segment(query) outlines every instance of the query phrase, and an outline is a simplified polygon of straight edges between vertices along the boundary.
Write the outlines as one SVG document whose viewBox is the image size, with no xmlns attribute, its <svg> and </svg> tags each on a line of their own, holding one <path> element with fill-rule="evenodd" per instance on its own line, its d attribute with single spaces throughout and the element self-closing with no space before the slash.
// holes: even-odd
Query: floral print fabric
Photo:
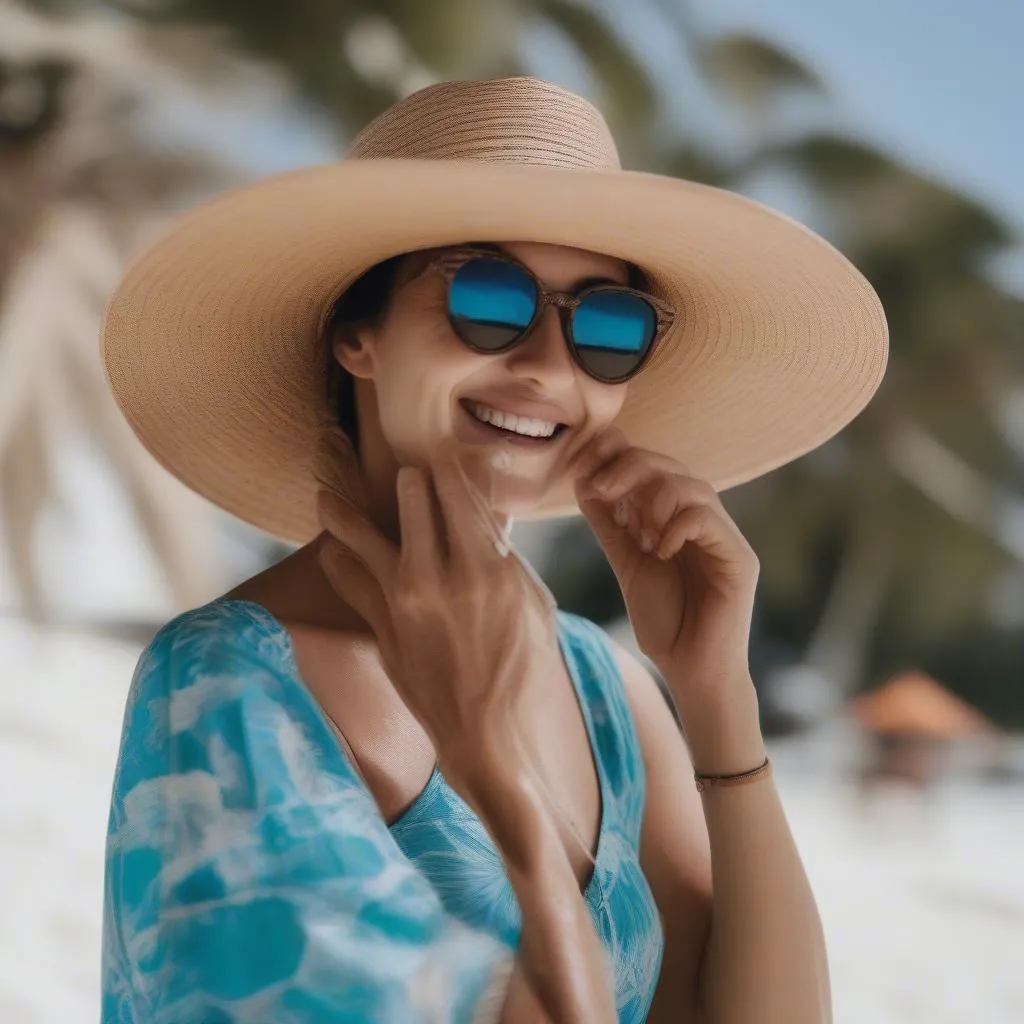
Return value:
<svg viewBox="0 0 1024 1024">
<path fill-rule="evenodd" d="M 163 628 L 140 658 L 128 697 L 108 828 L 103 927 L 103 1024 L 323 1024 L 339 1022 L 470 1022 L 499 1006 L 519 935 L 518 907 L 496 850 L 478 819 L 437 773 L 407 813 L 389 829 L 298 675 L 287 630 L 257 604 L 222 600 L 180 616 Z M 614 663 L 596 625 L 559 611 L 559 637 L 587 721 L 601 783 L 603 809 L 597 863 L 585 897 L 613 961 L 620 1021 L 644 1021 L 660 966 L 662 939 L 658 915 L 638 864 L 637 849 L 643 804 L 642 761 Z"/>
</svg>

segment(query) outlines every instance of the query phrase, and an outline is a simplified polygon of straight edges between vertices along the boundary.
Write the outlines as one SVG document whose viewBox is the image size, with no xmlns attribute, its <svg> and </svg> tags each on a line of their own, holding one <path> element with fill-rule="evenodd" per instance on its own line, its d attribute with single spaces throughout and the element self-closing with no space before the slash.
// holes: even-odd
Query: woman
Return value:
<svg viewBox="0 0 1024 1024">
<path fill-rule="evenodd" d="M 828 978 L 818 913 L 769 773 L 746 656 L 758 563 L 716 493 L 773 468 L 828 439 L 865 405 L 884 372 L 887 332 L 874 292 L 842 256 L 810 232 L 736 195 L 621 169 L 602 117 L 586 102 L 542 81 L 513 79 L 434 85 L 389 109 L 360 134 L 342 165 L 287 174 L 228 195 L 191 214 L 132 269 L 107 310 L 102 349 L 115 395 L 138 436 L 172 473 L 243 520 L 304 546 L 227 596 L 169 622 L 142 656 L 129 697 L 108 833 L 104 939 L 104 1021 L 568 1021 L 819 1022 L 830 1018 Z M 664 674 L 685 730 L 685 742 L 648 671 L 592 623 L 562 611 L 506 542 L 512 519 L 576 513 L 585 515 L 617 576 L 640 648 Z"/>
</svg>

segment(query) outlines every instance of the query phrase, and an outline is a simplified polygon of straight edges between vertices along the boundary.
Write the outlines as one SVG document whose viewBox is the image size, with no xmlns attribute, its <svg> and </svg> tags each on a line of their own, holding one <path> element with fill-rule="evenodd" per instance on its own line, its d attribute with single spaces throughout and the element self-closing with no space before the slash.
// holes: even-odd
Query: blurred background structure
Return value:
<svg viewBox="0 0 1024 1024">
<path fill-rule="evenodd" d="M 619 0 L 248 0 L 0 0 L 0 701 L 0 770 L 20 788 L 0 809 L 0 1020 L 13 1023 L 95 1018 L 103 826 L 124 697 L 140 646 L 175 611 L 213 598 L 288 550 L 213 510 L 164 474 L 136 443 L 107 393 L 96 342 L 103 302 L 127 263 L 173 213 L 228 186 L 267 172 L 338 158 L 356 129 L 398 97 L 436 79 L 534 73 L 587 94 L 606 113 L 626 165 L 736 189 L 795 216 L 835 243 L 875 284 L 889 317 L 893 353 L 885 384 L 865 413 L 829 445 L 724 497 L 763 563 L 752 658 L 783 791 L 823 909 L 835 977 L 837 1022 L 1024 1021 L 1024 985 L 1007 950 L 1024 945 L 1024 888 L 1007 844 L 1024 851 L 1024 282 L 1024 139 L 1017 112 L 1024 80 L 1012 43 L 1024 37 L 1024 11 L 998 2 L 870 4 L 805 11 L 793 1 Z M 583 521 L 517 526 L 518 541 L 565 607 L 632 642 L 615 581 Z M 929 830 L 883 828 L 856 811 L 865 779 L 894 823 L 914 822 L 922 799 L 932 807 Z M 49 866 L 59 885 L 26 885 L 25 871 Z"/>
</svg>

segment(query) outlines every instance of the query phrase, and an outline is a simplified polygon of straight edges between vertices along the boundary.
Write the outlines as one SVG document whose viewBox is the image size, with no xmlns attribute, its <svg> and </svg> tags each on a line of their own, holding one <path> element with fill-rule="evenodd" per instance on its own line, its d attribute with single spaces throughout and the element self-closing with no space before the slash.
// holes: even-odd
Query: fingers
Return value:
<svg viewBox="0 0 1024 1024">
<path fill-rule="evenodd" d="M 655 550 L 657 556 L 665 560 L 675 557 L 687 543 L 694 543 L 704 552 L 716 559 L 719 571 L 728 570 L 738 576 L 747 575 L 756 580 L 758 563 L 756 555 L 730 519 L 713 506 L 706 504 L 696 504 L 682 509 L 665 528 Z"/>
<path fill-rule="evenodd" d="M 451 448 L 444 448 L 432 466 L 434 485 L 444 520 L 450 557 L 454 567 L 472 572 L 502 559 L 494 544 L 502 539 L 499 525 L 491 507 L 493 501 L 496 470 L 493 465 L 494 451 L 489 447 L 479 452 L 455 454 Z"/>
<path fill-rule="evenodd" d="M 590 493 L 582 476 L 575 480 L 575 493 L 580 510 L 587 520 L 606 555 L 615 568 L 620 557 L 625 556 L 631 547 L 639 542 L 638 510 L 628 499 L 624 498 L 617 502 L 608 503 Z"/>
<path fill-rule="evenodd" d="M 723 521 L 731 522 L 721 503 L 717 494 L 708 482 L 676 474 L 667 476 L 655 475 L 634 492 L 636 502 L 640 510 L 641 528 L 649 533 L 654 547 L 668 524 L 682 509 L 694 507 L 709 507 L 719 514 Z"/>
<path fill-rule="evenodd" d="M 364 564 L 378 580 L 387 594 L 393 586 L 399 558 L 398 550 L 361 511 L 334 492 L 324 489 L 317 494 L 317 506 L 320 525 Z"/>
<path fill-rule="evenodd" d="M 628 515 L 630 506 L 636 507 L 639 524 L 634 533 L 632 520 L 628 521 L 631 533 L 644 550 L 650 550 L 656 546 L 666 525 L 681 509 L 693 506 L 708 506 L 715 509 L 727 523 L 732 524 L 718 494 L 708 482 L 685 474 L 682 466 L 666 456 L 636 448 L 629 448 L 615 454 L 592 477 L 588 490 L 618 508 L 625 501 Z"/>
<path fill-rule="evenodd" d="M 666 477 L 655 482 L 653 495 L 648 506 L 648 515 L 645 519 L 644 526 L 655 531 L 659 534 L 679 510 L 682 496 L 682 491 L 679 485 L 679 478 L 673 477 Z"/>
<path fill-rule="evenodd" d="M 681 464 L 666 456 L 624 444 L 621 431 L 613 430 L 595 440 L 586 464 L 593 468 L 589 480 L 583 470 L 576 478 L 577 495 L 587 516 L 605 537 L 615 535 L 614 521 L 620 534 L 616 541 L 622 543 L 621 533 L 625 532 L 642 550 L 670 557 L 677 553 L 686 541 L 696 539 L 692 532 L 700 525 L 699 536 L 709 540 L 713 537 L 734 547 L 744 547 L 746 542 L 726 511 L 718 494 L 708 482 L 686 475 Z M 671 542 L 665 536 L 669 524 L 674 524 Z M 713 514 L 706 522 L 700 509 L 708 509 Z M 692 509 L 696 511 L 685 517 L 681 513 Z"/>
<path fill-rule="evenodd" d="M 570 471 L 575 481 L 588 481 L 601 467 L 615 456 L 630 449 L 630 445 L 621 429 L 612 426 L 604 429 L 580 450 L 570 462 Z"/>
<path fill-rule="evenodd" d="M 692 481 L 701 488 L 704 497 L 710 502 L 717 502 L 717 493 L 706 482 L 687 476 L 685 467 L 668 456 L 638 448 L 630 448 L 617 453 L 596 472 L 590 482 L 592 490 L 606 500 L 615 500 L 652 481 L 669 477 Z"/>
</svg>

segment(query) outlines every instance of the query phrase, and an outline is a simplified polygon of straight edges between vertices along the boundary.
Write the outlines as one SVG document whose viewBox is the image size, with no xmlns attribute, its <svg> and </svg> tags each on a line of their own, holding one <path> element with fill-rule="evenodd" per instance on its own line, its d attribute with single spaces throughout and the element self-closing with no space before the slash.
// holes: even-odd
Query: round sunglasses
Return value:
<svg viewBox="0 0 1024 1024">
<path fill-rule="evenodd" d="M 437 270 L 448 282 L 447 311 L 455 333 L 471 350 L 488 355 L 503 352 L 524 341 L 538 322 L 548 304 L 557 308 L 571 356 L 585 373 L 603 383 L 624 383 L 638 372 L 675 319 L 674 311 L 664 301 L 632 287 L 602 283 L 586 286 L 574 293 L 549 291 L 530 270 L 509 256 L 489 250 L 463 247 L 432 260 L 421 272 Z"/>
</svg>

